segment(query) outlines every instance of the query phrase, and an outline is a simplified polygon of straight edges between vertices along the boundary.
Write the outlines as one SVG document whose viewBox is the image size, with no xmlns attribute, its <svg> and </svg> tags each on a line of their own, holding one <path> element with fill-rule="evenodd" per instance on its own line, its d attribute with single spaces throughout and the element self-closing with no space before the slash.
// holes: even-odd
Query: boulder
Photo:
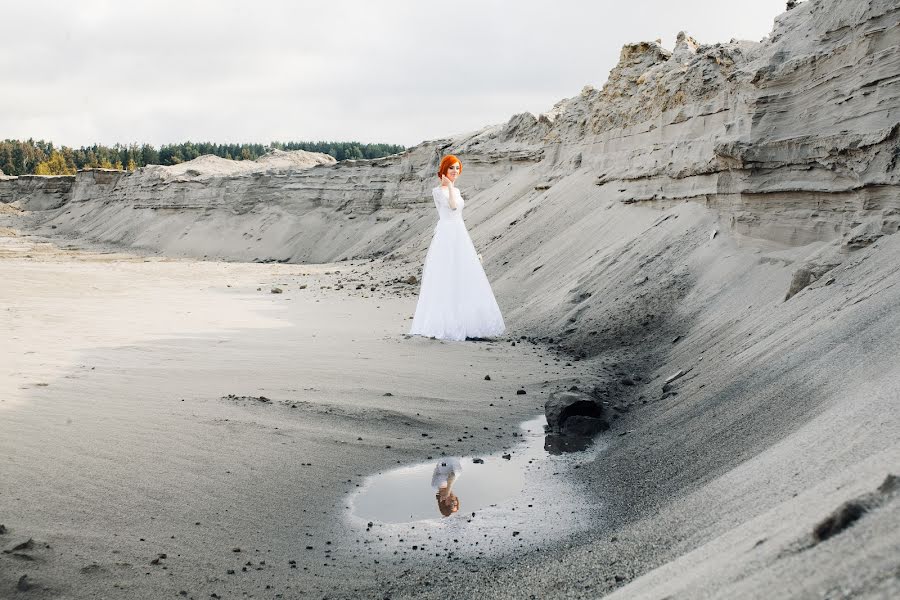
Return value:
<svg viewBox="0 0 900 600">
<path fill-rule="evenodd" d="M 839 265 L 835 262 L 820 263 L 812 262 L 807 262 L 793 273 L 792 279 L 789 289 L 786 294 L 784 300 L 788 300 L 819 279 L 826 273 Z"/>
<path fill-rule="evenodd" d="M 545 403 L 545 413 L 550 431 L 557 434 L 569 434 L 571 428 L 573 435 L 586 435 L 574 431 L 591 431 L 590 435 L 608 428 L 608 425 L 602 405 L 591 395 L 577 391 L 562 391 L 553 393 Z M 576 417 L 571 426 L 566 423 Z"/>
<path fill-rule="evenodd" d="M 609 425 L 605 419 L 601 418 L 579 415 L 573 415 L 566 419 L 562 427 L 562 433 L 565 435 L 585 437 L 592 437 L 597 434 L 608 429 Z"/>
</svg>

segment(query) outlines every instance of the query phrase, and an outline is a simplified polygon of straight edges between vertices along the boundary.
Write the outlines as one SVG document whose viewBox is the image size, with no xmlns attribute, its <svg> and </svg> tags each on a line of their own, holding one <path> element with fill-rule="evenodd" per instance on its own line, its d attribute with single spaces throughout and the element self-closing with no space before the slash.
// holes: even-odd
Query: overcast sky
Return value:
<svg viewBox="0 0 900 600">
<path fill-rule="evenodd" d="M 544 112 L 560 99 L 576 95 L 585 84 L 601 87 L 625 43 L 659 38 L 671 49 L 678 30 L 685 30 L 703 44 L 738 39 L 760 40 L 770 32 L 774 18 L 784 10 L 785 0 L 637 0 L 612 2 L 597 0 L 458 0 L 452 3 L 423 0 L 230 1 L 226 0 L 29 2 L 0 0 L 0 139 L 43 139 L 70 146 L 141 142 L 157 145 L 185 141 L 244 142 L 330 140 L 396 143 L 410 145 L 504 121 L 519 111 Z"/>
</svg>

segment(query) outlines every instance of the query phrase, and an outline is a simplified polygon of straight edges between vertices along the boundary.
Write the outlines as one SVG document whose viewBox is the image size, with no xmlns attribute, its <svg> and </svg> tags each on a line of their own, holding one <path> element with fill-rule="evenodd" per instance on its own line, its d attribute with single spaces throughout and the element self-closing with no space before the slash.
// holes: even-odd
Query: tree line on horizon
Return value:
<svg viewBox="0 0 900 600">
<path fill-rule="evenodd" d="M 57 147 L 51 142 L 29 139 L 25 141 L 7 139 L 0 142 L 0 169 L 6 175 L 70 175 L 81 169 L 102 168 L 132 171 L 147 165 L 174 165 L 208 154 L 231 160 L 254 160 L 274 149 L 287 151 L 302 150 L 329 154 L 339 161 L 355 159 L 367 159 L 378 158 L 404 151 L 406 146 L 391 144 L 365 144 L 357 142 L 318 141 L 314 142 L 272 142 L 268 144 L 219 144 L 208 142 L 198 143 L 188 142 L 164 145 L 158 149 L 148 144 L 137 144 L 106 146 L 97 144 L 75 148 L 64 146 Z"/>
</svg>

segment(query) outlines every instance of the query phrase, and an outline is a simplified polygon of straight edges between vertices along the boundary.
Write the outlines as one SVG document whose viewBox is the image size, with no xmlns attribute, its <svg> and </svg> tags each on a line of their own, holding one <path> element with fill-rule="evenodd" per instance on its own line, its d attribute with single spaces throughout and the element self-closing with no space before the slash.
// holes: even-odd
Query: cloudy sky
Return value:
<svg viewBox="0 0 900 600">
<path fill-rule="evenodd" d="M 702 43 L 765 37 L 785 5 L 784 0 L 539 0 L 458 0 L 449 3 L 426 0 L 229 1 L 225 0 L 31 2 L 0 0 L 3 30 L 0 40 L 0 139 L 43 139 L 70 146 L 141 142 L 157 145 L 184 141 L 249 142 L 331 140 L 398 143 L 408 145 L 500 122 L 521 111 L 544 112 L 560 99 L 577 94 L 585 84 L 602 86 L 624 43 L 659 38 L 671 49 L 678 30 L 685 30 Z"/>
</svg>

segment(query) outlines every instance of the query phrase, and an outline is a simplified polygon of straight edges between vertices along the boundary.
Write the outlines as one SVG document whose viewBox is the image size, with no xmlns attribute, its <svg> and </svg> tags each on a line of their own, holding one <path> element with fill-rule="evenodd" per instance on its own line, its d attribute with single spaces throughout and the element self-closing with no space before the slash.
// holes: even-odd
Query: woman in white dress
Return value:
<svg viewBox="0 0 900 600">
<path fill-rule="evenodd" d="M 425 260 L 419 296 L 410 334 L 442 339 L 462 341 L 468 338 L 485 338 L 499 336 L 506 330 L 503 318 L 463 220 L 462 213 L 465 202 L 454 185 L 461 172 L 461 163 L 457 157 L 449 155 L 442 159 L 438 173 L 442 184 L 432 190 L 439 217 Z"/>
</svg>

